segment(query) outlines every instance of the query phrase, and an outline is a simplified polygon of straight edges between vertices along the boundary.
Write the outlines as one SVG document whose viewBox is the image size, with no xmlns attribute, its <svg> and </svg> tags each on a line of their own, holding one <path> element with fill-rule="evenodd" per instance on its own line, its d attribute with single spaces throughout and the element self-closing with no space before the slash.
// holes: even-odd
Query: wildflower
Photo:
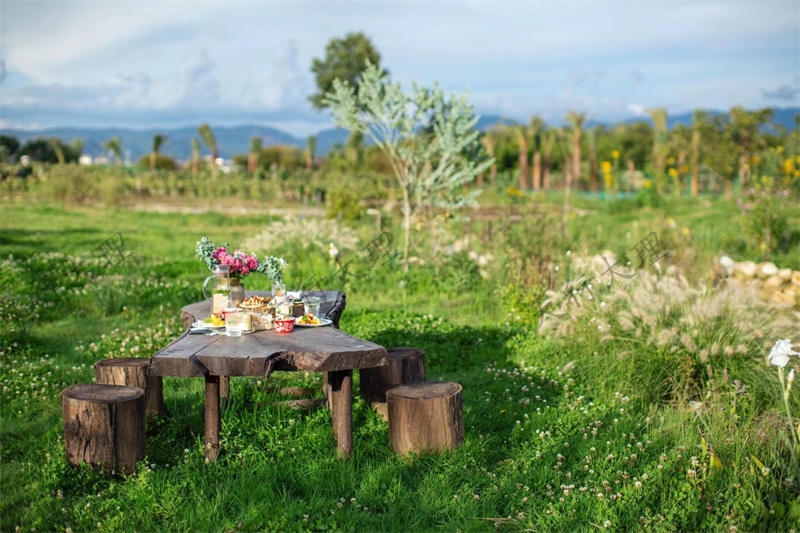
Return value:
<svg viewBox="0 0 800 533">
<path fill-rule="evenodd" d="M 792 343 L 789 339 L 778 340 L 772 348 L 769 357 L 770 363 L 783 369 L 789 361 L 791 355 L 796 355 L 800 356 L 800 353 L 796 352 L 792 350 Z"/>
</svg>

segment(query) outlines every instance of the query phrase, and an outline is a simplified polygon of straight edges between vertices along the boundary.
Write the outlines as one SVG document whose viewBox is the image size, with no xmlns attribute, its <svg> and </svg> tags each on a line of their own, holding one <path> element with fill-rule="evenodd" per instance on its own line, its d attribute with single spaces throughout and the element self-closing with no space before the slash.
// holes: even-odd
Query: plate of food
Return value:
<svg viewBox="0 0 800 533">
<path fill-rule="evenodd" d="M 330 319 L 318 317 L 313 315 L 305 314 L 295 319 L 295 325 L 299 327 L 316 327 L 327 326 L 333 323 Z"/>
<path fill-rule="evenodd" d="M 251 297 L 245 298 L 239 306 L 240 308 L 256 311 L 266 310 L 269 306 L 271 299 L 270 297 L 253 296 Z"/>
<path fill-rule="evenodd" d="M 225 321 L 221 318 L 216 315 L 211 315 L 211 316 L 201 321 L 197 321 L 192 324 L 193 327 L 202 328 L 217 329 L 225 327 Z"/>
</svg>

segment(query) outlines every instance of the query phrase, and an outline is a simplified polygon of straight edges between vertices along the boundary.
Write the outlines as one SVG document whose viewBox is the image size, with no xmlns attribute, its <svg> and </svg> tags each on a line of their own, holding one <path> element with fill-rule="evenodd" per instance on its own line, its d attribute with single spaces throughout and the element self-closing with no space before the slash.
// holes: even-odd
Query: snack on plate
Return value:
<svg viewBox="0 0 800 533">
<path fill-rule="evenodd" d="M 267 305 L 271 298 L 267 297 L 256 296 L 252 296 L 244 299 L 241 305 L 249 307 L 258 307 Z"/>
<path fill-rule="evenodd" d="M 317 325 L 321 324 L 320 319 L 312 314 L 304 314 L 297 318 L 295 322 L 299 325 Z"/>
<path fill-rule="evenodd" d="M 212 314 L 212 315 L 204 320 L 204 322 L 213 326 L 224 326 L 226 321 L 216 314 Z"/>
</svg>

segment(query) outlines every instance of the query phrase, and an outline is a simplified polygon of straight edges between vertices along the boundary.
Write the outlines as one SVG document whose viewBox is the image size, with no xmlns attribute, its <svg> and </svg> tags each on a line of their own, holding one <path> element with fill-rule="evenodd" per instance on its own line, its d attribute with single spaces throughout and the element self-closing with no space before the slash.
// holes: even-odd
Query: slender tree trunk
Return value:
<svg viewBox="0 0 800 533">
<path fill-rule="evenodd" d="M 477 176 L 477 185 L 479 188 L 483 188 L 484 184 L 484 175 L 485 174 L 481 173 Z"/>
<path fill-rule="evenodd" d="M 746 162 L 748 158 L 746 154 L 742 154 L 739 158 L 738 163 L 738 179 L 740 188 L 744 188 L 747 180 L 747 175 L 746 177 L 747 169 Z"/>
<path fill-rule="evenodd" d="M 537 150 L 533 156 L 533 189 L 536 191 L 540 190 L 542 185 L 542 162 L 541 153 Z"/>
<path fill-rule="evenodd" d="M 691 196 L 696 197 L 698 193 L 699 166 L 700 150 L 700 131 L 694 130 L 692 136 L 691 172 Z"/>
<path fill-rule="evenodd" d="M 631 189 L 635 178 L 635 165 L 633 160 L 629 159 L 627 161 L 627 185 L 628 189 Z"/>
<path fill-rule="evenodd" d="M 407 187 L 403 187 L 404 234 L 403 265 L 405 274 L 409 269 L 409 255 L 410 245 L 411 223 L 411 205 L 409 193 Z"/>
<path fill-rule="evenodd" d="M 529 168 L 528 161 L 528 145 L 527 140 L 524 134 L 520 134 L 519 139 L 519 146 L 520 154 L 519 152 L 520 175 L 520 190 L 525 191 L 529 189 L 528 180 L 528 172 Z"/>
<path fill-rule="evenodd" d="M 572 172 L 571 176 L 577 184 L 580 180 L 581 168 L 581 131 L 579 127 L 574 129 Z M 568 182 L 571 186 L 572 179 Z"/>
<path fill-rule="evenodd" d="M 589 164 L 591 188 L 592 191 L 595 192 L 599 190 L 598 173 L 596 156 L 594 153 L 590 153 L 589 158 Z"/>
<path fill-rule="evenodd" d="M 684 195 L 685 178 L 685 174 L 684 170 L 686 159 L 686 150 L 682 149 L 678 151 L 678 156 L 677 163 L 680 183 L 679 184 L 679 189 L 680 195 Z"/>
<path fill-rule="evenodd" d="M 566 230 L 568 214 L 569 196 L 573 178 L 573 167 L 575 159 L 573 158 L 571 163 L 568 155 L 565 161 L 565 180 L 564 199 L 562 213 L 562 236 L 566 236 Z"/>
<path fill-rule="evenodd" d="M 258 155 L 255 153 L 250 152 L 248 159 L 248 172 L 253 173 L 254 173 L 257 167 Z"/>
<path fill-rule="evenodd" d="M 543 189 L 546 191 L 550 189 L 551 160 L 549 153 L 546 153 L 544 157 L 542 182 Z"/>
</svg>

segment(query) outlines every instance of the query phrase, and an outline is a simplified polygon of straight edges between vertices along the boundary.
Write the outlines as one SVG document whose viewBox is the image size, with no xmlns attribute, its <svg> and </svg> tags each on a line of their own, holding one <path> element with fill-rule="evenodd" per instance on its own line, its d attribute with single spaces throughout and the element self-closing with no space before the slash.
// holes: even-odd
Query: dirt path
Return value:
<svg viewBox="0 0 800 533">
<path fill-rule="evenodd" d="M 236 205 L 189 205 L 158 203 L 147 203 L 145 204 L 136 204 L 131 207 L 132 210 L 144 212 L 190 214 L 219 213 L 229 215 L 259 215 L 292 216 L 300 215 L 312 217 L 323 217 L 326 211 L 320 207 L 305 206 L 293 207 L 279 207 Z"/>
</svg>

